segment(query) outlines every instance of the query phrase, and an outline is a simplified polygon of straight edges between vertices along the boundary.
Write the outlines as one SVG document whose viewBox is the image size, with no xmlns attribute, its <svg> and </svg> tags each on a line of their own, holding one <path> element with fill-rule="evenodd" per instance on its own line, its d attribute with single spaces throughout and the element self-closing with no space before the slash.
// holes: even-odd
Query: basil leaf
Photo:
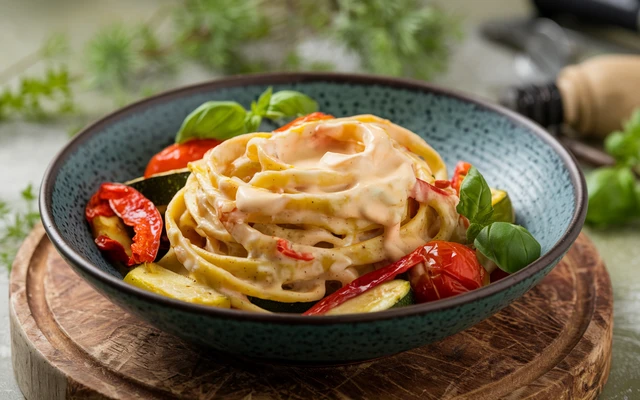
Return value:
<svg viewBox="0 0 640 400">
<path fill-rule="evenodd" d="M 252 105 L 251 110 L 253 113 L 262 117 L 266 114 L 272 97 L 272 89 L 270 86 L 266 91 L 262 93 L 257 102 L 253 102 Z"/>
<path fill-rule="evenodd" d="M 258 129 L 262 120 L 262 116 L 252 113 L 254 112 L 249 112 L 247 116 L 245 123 L 246 128 L 247 132 L 256 132 Z"/>
<path fill-rule="evenodd" d="M 295 117 L 308 114 L 318 110 L 318 103 L 306 95 L 296 91 L 285 90 L 274 93 L 271 97 L 265 117 L 274 120 L 286 117 Z"/>
<path fill-rule="evenodd" d="M 486 224 L 475 223 L 471 223 L 468 228 L 466 233 L 467 243 L 474 243 L 475 238 L 476 238 L 479 233 L 486 225 Z"/>
<path fill-rule="evenodd" d="M 605 149 L 610 154 L 620 163 L 635 164 L 640 163 L 640 109 L 638 109 L 624 125 L 624 131 L 617 131 L 610 134 L 605 141 Z"/>
<path fill-rule="evenodd" d="M 477 236 L 474 242 L 476 249 L 489 259 L 495 262 L 499 268 L 508 273 L 513 273 L 518 271 L 531 263 L 540 257 L 541 250 L 541 246 L 528 230 L 521 226 L 503 222 L 495 222 L 483 228 Z"/>
<path fill-rule="evenodd" d="M 190 139 L 216 139 L 223 140 L 235 136 L 246 133 L 247 129 L 245 125 L 245 120 L 247 112 L 241 105 L 236 102 L 228 101 L 210 101 L 203 104 L 186 117 L 176 137 L 176 143 L 182 143 Z"/>
<path fill-rule="evenodd" d="M 593 225 L 620 224 L 629 221 L 631 218 L 640 216 L 640 207 L 638 193 L 639 188 L 633 172 L 630 167 L 606 167 L 597 169 L 587 175 L 586 180 L 588 192 L 589 207 L 587 211 L 586 222 Z"/>
<path fill-rule="evenodd" d="M 472 223 L 484 224 L 488 223 L 493 213 L 493 209 L 491 199 L 492 197 L 490 189 L 484 178 L 473 165 L 461 184 L 460 193 L 460 200 L 456 209 L 458 213 L 466 217 Z"/>
</svg>

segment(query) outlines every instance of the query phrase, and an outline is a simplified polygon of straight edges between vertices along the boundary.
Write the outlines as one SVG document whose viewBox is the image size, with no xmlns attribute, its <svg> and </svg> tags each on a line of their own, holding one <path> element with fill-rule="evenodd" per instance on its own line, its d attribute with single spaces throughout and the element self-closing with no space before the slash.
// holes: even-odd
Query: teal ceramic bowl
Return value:
<svg viewBox="0 0 640 400">
<path fill-rule="evenodd" d="M 40 208 L 45 229 L 56 249 L 75 271 L 111 301 L 144 320 L 195 345 L 238 357 L 282 362 L 315 364 L 353 362 L 389 355 L 437 341 L 478 323 L 514 301 L 539 282 L 563 257 L 580 232 L 586 213 L 586 192 L 584 179 L 574 160 L 561 145 L 539 126 L 505 109 L 417 81 L 358 75 L 330 74 L 269 74 L 228 78 L 166 92 L 123 108 L 91 125 L 72 140 L 51 163 L 41 187 Z M 441 154 L 451 171 L 457 160 L 466 160 L 477 166 L 492 185 L 508 190 L 517 213 L 517 222 L 527 227 L 542 245 L 542 257 L 517 273 L 481 289 L 443 300 L 380 312 L 337 316 L 306 317 L 289 314 L 261 314 L 189 304 L 150 293 L 124 283 L 120 272 L 107 262 L 95 246 L 83 214 L 85 205 L 100 183 L 106 181 L 125 181 L 141 175 L 149 158 L 171 142 L 186 115 L 206 100 L 235 100 L 246 106 L 269 86 L 275 90 L 292 89 L 306 93 L 319 101 L 321 111 L 338 116 L 371 113 L 391 120 L 419 134 Z M 275 128 L 265 123 L 264 129 Z"/>
</svg>

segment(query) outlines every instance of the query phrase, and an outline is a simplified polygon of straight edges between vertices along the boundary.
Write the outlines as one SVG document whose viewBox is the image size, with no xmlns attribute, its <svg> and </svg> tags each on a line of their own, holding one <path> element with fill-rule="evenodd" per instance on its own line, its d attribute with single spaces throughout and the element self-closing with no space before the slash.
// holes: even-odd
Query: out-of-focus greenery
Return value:
<svg viewBox="0 0 640 400">
<path fill-rule="evenodd" d="M 10 269 L 14 258 L 21 243 L 28 234 L 39 219 L 39 214 L 35 208 L 35 204 L 36 196 L 33 192 L 32 185 L 28 185 L 21 193 L 21 197 L 25 204 L 25 209 L 21 212 L 16 212 L 10 209 L 4 201 L 0 201 L 0 265 Z"/>
<path fill-rule="evenodd" d="M 272 71 L 331 70 L 335 68 L 330 60 L 306 60 L 298 51 L 299 45 L 307 39 L 325 39 L 359 56 L 364 72 L 429 79 L 446 69 L 450 47 L 460 36 L 457 24 L 452 17 L 426 2 L 415 0 L 326 0 L 304 1 L 280 0 L 185 0 L 175 5 L 161 8 L 146 21 L 131 26 L 119 23 L 103 27 L 87 41 L 81 52 L 74 54 L 65 35 L 53 34 L 39 50 L 0 72 L 0 86 L 17 77 L 15 85 L 0 87 L 0 121 L 12 118 L 36 119 L 53 118 L 72 112 L 83 115 L 74 102 L 79 92 L 91 90 L 113 99 L 115 107 L 167 88 L 170 75 L 176 73 L 187 61 L 198 63 L 217 74 L 231 74 Z M 22 192 L 26 212 L 15 212 L 0 200 L 0 263 L 9 266 L 21 241 L 39 217 L 33 206 L 34 197 L 30 186 Z M 267 43 L 282 52 L 276 61 L 262 58 L 250 49 Z M 42 61 L 46 62 L 44 73 L 38 76 L 29 76 L 23 72 L 31 66 Z M 157 28 L 166 22 L 173 24 L 168 35 L 160 35 Z M 69 131 L 73 135 L 84 122 L 75 121 Z"/>
<path fill-rule="evenodd" d="M 0 71 L 0 85 L 19 74 L 19 82 L 11 89 L 0 89 L 0 119 L 13 117 L 36 119 L 68 112 L 73 109 L 74 94 L 88 88 L 110 96 L 119 105 L 167 88 L 167 74 L 175 73 L 188 61 L 199 63 L 216 74 L 232 74 L 269 71 L 330 70 L 334 68 L 330 60 L 306 60 L 298 52 L 299 45 L 305 40 L 315 38 L 326 39 L 359 56 L 363 71 L 428 80 L 446 69 L 450 48 L 460 35 L 456 19 L 427 2 L 418 0 L 322 0 L 297 2 L 288 0 L 185 0 L 173 6 L 161 8 L 145 22 L 130 26 L 119 23 L 103 27 L 90 38 L 79 54 L 73 54 L 65 37 L 59 34 L 52 35 L 38 52 L 15 64 L 6 71 Z M 250 49 L 267 43 L 282 51 L 277 61 L 265 59 Z M 33 77 L 22 74 L 25 69 L 43 59 L 51 61 L 43 76 Z M 169 33 L 160 37 L 156 30 L 165 22 L 172 23 Z M 71 69 L 74 60 L 82 60 L 80 70 Z"/>
<path fill-rule="evenodd" d="M 451 39 L 460 36 L 455 19 L 434 7 L 423 5 L 419 0 L 338 0 L 338 9 L 334 24 L 337 42 L 343 42 L 350 49 L 359 54 L 365 68 L 375 73 L 389 75 L 413 77 L 428 80 L 438 73 L 443 72 L 446 68 L 449 56 Z"/>
</svg>

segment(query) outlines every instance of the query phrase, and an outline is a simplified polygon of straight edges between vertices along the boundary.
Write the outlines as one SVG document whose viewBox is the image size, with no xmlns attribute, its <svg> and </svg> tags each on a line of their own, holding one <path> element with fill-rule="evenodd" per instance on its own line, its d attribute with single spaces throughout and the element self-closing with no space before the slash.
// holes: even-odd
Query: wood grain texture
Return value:
<svg viewBox="0 0 640 400">
<path fill-rule="evenodd" d="M 612 292 L 609 277 L 591 242 L 583 234 L 552 273 L 521 299 L 492 317 L 465 331 L 437 343 L 380 360 L 342 367 L 304 368 L 244 363 L 204 353 L 128 314 L 102 297 L 72 271 L 58 255 L 38 226 L 26 241 L 15 262 L 11 277 L 11 310 L 13 363 L 18 384 L 28 399 L 122 398 L 127 399 L 168 398 L 201 399 L 225 398 L 236 399 L 307 398 L 462 399 L 595 399 L 606 381 L 610 367 L 612 332 Z"/>
</svg>

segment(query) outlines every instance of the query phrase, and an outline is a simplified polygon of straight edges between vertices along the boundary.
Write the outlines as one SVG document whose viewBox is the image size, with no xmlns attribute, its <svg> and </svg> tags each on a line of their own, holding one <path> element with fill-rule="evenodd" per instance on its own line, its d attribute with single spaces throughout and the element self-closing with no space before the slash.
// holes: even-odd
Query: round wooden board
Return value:
<svg viewBox="0 0 640 400">
<path fill-rule="evenodd" d="M 13 365 L 17 381 L 27 399 L 110 398 L 260 399 L 277 398 L 308 399 L 312 398 L 457 399 L 595 399 L 601 391 L 610 370 L 612 334 L 612 291 L 609 276 L 592 243 L 582 234 L 563 260 L 544 280 L 521 299 L 492 317 L 465 331 L 437 343 L 390 357 L 365 363 L 338 367 L 305 368 L 221 361 L 213 354 L 206 354 L 128 314 L 102 297 L 72 271 L 58 255 L 41 228 L 37 227 L 25 242 L 15 262 L 11 276 L 10 298 Z"/>
</svg>

